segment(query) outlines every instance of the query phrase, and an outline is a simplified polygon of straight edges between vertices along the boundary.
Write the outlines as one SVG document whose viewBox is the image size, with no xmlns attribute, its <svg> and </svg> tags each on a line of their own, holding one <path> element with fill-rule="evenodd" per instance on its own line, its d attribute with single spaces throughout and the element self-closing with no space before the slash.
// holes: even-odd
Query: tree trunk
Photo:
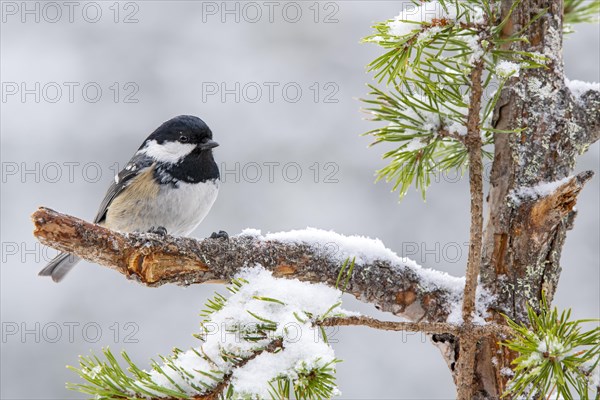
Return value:
<svg viewBox="0 0 600 400">
<path fill-rule="evenodd" d="M 498 297 L 490 318 L 503 324 L 502 313 L 520 321 L 526 321 L 526 303 L 537 305 L 544 292 L 548 301 L 552 301 L 561 271 L 559 261 L 567 230 L 571 229 L 576 213 L 573 207 L 579 192 L 593 173 L 585 171 L 562 184 L 550 195 L 535 195 L 519 189 L 566 178 L 572 173 L 576 159 L 597 137 L 596 126 L 590 126 L 581 114 L 585 113 L 565 85 L 562 55 L 563 0 L 522 0 L 504 29 L 507 36 L 517 32 L 531 22 L 541 11 L 546 10 L 524 33 L 528 40 L 513 44 L 518 50 L 538 52 L 548 58 L 547 68 L 524 70 L 505 87 L 496 110 L 496 128 L 508 130 L 526 128 L 518 134 L 496 134 L 494 157 L 488 199 L 489 211 L 484 234 L 484 248 L 481 272 L 481 282 Z M 497 338 L 492 337 L 479 342 L 476 358 L 475 398 L 500 398 L 509 377 L 501 372 L 514 359 L 514 355 L 497 345 Z M 513 1 L 503 0 L 503 9 L 506 14 Z"/>
</svg>

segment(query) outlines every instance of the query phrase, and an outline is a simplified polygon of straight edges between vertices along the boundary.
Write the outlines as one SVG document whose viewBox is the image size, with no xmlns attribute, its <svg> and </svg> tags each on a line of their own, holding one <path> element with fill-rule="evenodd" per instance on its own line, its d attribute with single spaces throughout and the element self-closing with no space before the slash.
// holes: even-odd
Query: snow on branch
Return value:
<svg viewBox="0 0 600 400">
<path fill-rule="evenodd" d="M 198 239 L 157 235 L 153 233 L 118 233 L 97 225 L 42 207 L 33 214 L 35 229 L 34 234 L 42 244 L 74 254 L 88 261 L 111 267 L 129 278 L 150 286 L 157 286 L 168 283 L 187 285 L 230 280 L 245 267 L 259 265 L 273 272 L 275 277 L 296 278 L 302 281 L 319 282 L 335 287 L 342 277 L 345 284 L 345 290 L 361 300 L 373 304 L 380 309 L 414 320 L 445 322 L 453 304 L 460 300 L 465 278 L 457 278 L 438 271 L 423 268 L 411 260 L 399 257 L 377 240 L 355 236 L 346 236 L 314 229 L 263 235 L 258 231 L 249 230 L 228 239 Z M 354 269 L 340 272 L 349 259 L 354 261 Z"/>
</svg>

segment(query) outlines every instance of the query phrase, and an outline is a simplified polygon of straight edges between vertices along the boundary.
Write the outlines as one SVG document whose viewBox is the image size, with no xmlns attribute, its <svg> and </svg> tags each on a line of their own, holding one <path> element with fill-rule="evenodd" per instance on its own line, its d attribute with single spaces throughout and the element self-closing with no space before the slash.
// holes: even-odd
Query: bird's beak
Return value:
<svg viewBox="0 0 600 400">
<path fill-rule="evenodd" d="M 199 145 L 199 148 L 202 150 L 206 150 L 214 148 L 220 145 L 215 141 L 211 140 L 207 140 L 209 141 L 204 142 Z"/>
</svg>

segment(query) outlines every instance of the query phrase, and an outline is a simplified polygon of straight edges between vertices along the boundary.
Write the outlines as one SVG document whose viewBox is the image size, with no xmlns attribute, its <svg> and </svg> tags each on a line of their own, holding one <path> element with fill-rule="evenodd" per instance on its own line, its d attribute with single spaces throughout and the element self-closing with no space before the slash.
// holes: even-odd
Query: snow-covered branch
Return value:
<svg viewBox="0 0 600 400">
<path fill-rule="evenodd" d="M 355 236 L 349 237 L 330 232 L 313 229 L 262 235 L 257 231 L 246 230 L 240 235 L 225 239 L 198 239 L 157 235 L 152 233 L 119 233 L 46 208 L 40 208 L 32 216 L 35 226 L 34 235 L 44 244 L 59 250 L 72 253 L 89 261 L 113 268 L 130 278 L 150 286 L 172 283 L 186 285 L 229 280 L 245 267 L 259 265 L 273 272 L 276 277 L 296 278 L 303 281 L 325 283 L 331 286 L 346 282 L 345 291 L 383 310 L 414 320 L 445 322 L 451 308 L 461 297 L 464 279 L 453 277 L 441 272 L 423 268 L 411 260 L 399 257 L 377 240 Z M 339 273 L 347 259 L 355 260 L 353 270 Z"/>
</svg>

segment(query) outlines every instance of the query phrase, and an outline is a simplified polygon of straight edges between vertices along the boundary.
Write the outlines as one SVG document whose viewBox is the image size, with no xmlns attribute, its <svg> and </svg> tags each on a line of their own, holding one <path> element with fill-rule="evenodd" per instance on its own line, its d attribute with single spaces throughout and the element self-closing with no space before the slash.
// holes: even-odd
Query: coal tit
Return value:
<svg viewBox="0 0 600 400">
<path fill-rule="evenodd" d="M 141 232 L 152 231 L 163 234 L 167 232 L 172 235 L 186 235 L 192 232 L 207 215 L 217 196 L 219 187 L 219 171 L 211 150 L 219 144 L 212 140 L 212 132 L 202 120 L 194 116 L 182 115 L 165 122 L 154 131 L 143 143 L 124 168 L 119 173 L 108 190 L 93 222 L 113 230 L 124 232 Z M 68 253 L 60 253 L 38 274 L 42 276 L 51 276 L 55 282 L 59 282 L 81 259 Z M 221 230 L 220 236 L 227 236 Z"/>
</svg>

